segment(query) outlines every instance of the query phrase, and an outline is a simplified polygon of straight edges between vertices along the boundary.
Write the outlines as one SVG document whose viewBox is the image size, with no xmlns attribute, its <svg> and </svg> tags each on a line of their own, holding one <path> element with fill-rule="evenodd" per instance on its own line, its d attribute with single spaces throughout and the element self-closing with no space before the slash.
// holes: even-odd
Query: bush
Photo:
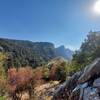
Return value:
<svg viewBox="0 0 100 100">
<path fill-rule="evenodd" d="M 0 96 L 4 96 L 7 91 L 7 85 L 6 80 L 2 79 L 0 79 Z"/>
<path fill-rule="evenodd" d="M 1 96 L 5 95 L 6 91 L 6 85 L 7 87 L 6 80 L 6 76 L 4 64 L 6 60 L 7 57 L 5 53 L 0 52 L 0 96 Z"/>
<path fill-rule="evenodd" d="M 57 67 L 56 72 L 56 76 L 57 80 L 62 82 L 66 80 L 67 70 L 67 64 L 68 63 L 65 62 L 61 63 L 61 65 Z"/>
<path fill-rule="evenodd" d="M 62 82 L 66 80 L 66 76 L 68 71 L 67 67 L 67 63 L 68 62 L 64 61 L 58 64 L 54 63 L 55 64 L 52 64 L 50 71 L 50 79 L 53 80 L 61 81 Z"/>
<path fill-rule="evenodd" d="M 1 96 L 0 95 L 0 100 L 7 100 L 5 97 Z"/>
<path fill-rule="evenodd" d="M 47 81 L 50 79 L 50 72 L 48 67 L 46 66 L 44 67 L 43 68 L 43 79 Z"/>
<path fill-rule="evenodd" d="M 29 67 L 25 67 L 27 68 L 20 68 L 18 69 L 12 68 L 8 70 L 8 83 L 9 87 L 8 87 L 10 98 L 11 96 L 13 100 L 17 99 L 16 98 L 20 99 L 21 97 L 22 92 L 24 91 L 28 91 L 28 92 L 30 96 L 30 99 L 33 94 L 33 89 L 34 89 L 33 85 L 34 87 L 33 74 L 33 70 Z"/>
</svg>

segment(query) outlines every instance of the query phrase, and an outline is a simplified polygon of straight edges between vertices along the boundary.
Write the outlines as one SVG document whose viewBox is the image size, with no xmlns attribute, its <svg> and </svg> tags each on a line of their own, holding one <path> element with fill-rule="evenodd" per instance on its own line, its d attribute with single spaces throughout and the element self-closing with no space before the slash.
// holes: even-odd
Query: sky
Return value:
<svg viewBox="0 0 100 100">
<path fill-rule="evenodd" d="M 82 42 L 83 42 L 87 35 L 90 30 L 96 31 L 100 31 L 100 16 L 96 16 L 92 9 L 94 4 L 97 0 L 0 0 L 0 37 L 3 38 L 17 39 L 24 40 L 30 40 L 34 42 L 50 42 L 54 43 L 56 47 L 61 45 L 65 45 L 66 47 L 74 50 L 80 48 Z"/>
</svg>

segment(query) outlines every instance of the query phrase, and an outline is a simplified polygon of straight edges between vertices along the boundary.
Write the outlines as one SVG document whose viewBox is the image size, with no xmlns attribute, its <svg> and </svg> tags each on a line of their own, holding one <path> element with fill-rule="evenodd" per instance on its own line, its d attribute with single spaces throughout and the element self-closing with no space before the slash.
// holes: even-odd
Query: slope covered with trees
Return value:
<svg viewBox="0 0 100 100">
<path fill-rule="evenodd" d="M 100 32 L 91 32 L 93 31 L 89 32 L 89 35 L 88 33 L 87 37 L 84 42 L 83 42 L 79 51 L 76 51 L 76 52 L 73 57 L 73 61 L 75 66 L 76 64 L 76 69 L 82 69 L 82 68 L 90 63 L 95 59 L 100 57 Z"/>
<path fill-rule="evenodd" d="M 44 64 L 46 63 L 44 62 L 48 62 L 48 61 L 56 56 L 55 52 L 54 48 L 55 49 L 53 44 L 52 43 L 44 42 L 34 42 L 28 41 L 16 40 L 4 39 L 0 38 L 0 51 L 2 51 L 8 53 L 8 66 L 16 66 L 14 67 L 26 66 L 28 65 L 33 67 L 38 66 Z"/>
</svg>

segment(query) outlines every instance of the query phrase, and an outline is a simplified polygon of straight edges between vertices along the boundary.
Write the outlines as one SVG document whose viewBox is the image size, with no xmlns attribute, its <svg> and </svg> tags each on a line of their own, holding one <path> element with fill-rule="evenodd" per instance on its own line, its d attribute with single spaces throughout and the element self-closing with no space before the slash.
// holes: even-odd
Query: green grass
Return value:
<svg viewBox="0 0 100 100">
<path fill-rule="evenodd" d="M 5 97 L 1 97 L 0 95 L 0 100 L 6 100 L 6 98 Z"/>
</svg>

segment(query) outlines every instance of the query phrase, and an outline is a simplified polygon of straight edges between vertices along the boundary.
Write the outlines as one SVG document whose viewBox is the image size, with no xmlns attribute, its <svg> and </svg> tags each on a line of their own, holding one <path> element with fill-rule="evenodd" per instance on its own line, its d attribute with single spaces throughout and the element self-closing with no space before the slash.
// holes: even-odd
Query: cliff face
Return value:
<svg viewBox="0 0 100 100">
<path fill-rule="evenodd" d="M 73 52 L 73 51 L 67 48 L 66 50 L 65 46 L 61 45 L 63 46 L 61 46 L 57 48 L 56 47 L 56 52 L 57 56 L 60 56 L 68 60 L 72 60 Z"/>
<path fill-rule="evenodd" d="M 53 98 L 53 100 L 100 100 L 100 58 L 99 58 L 94 61 L 93 62 L 93 63 L 86 67 L 83 72 L 79 72 L 75 73 L 72 77 L 60 86 L 55 92 Z"/>
</svg>

